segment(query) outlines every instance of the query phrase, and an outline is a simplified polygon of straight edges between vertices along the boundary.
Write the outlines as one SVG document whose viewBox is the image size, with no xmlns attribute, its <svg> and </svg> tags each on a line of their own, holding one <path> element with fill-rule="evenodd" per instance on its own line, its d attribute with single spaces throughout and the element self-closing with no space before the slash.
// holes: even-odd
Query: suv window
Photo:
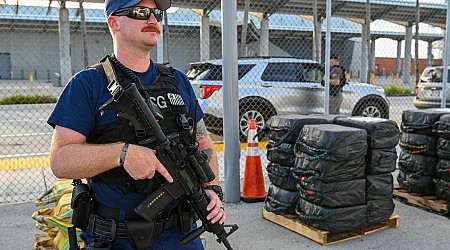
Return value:
<svg viewBox="0 0 450 250">
<path fill-rule="evenodd" d="M 303 77 L 305 82 L 322 82 L 324 75 L 324 67 L 318 64 L 304 64 L 304 70 Z"/>
<path fill-rule="evenodd" d="M 305 63 L 297 63 L 294 62 L 290 63 L 269 63 L 266 68 L 262 75 L 261 79 L 264 81 L 292 82 L 321 82 L 323 78 L 324 74 L 324 69 L 319 64 Z"/>
<path fill-rule="evenodd" d="M 297 82 L 302 80 L 303 70 L 303 65 L 300 63 L 269 63 L 263 73 L 261 77 L 263 81 L 289 82 Z"/>
<path fill-rule="evenodd" d="M 420 79 L 421 82 L 442 82 L 443 74 L 443 68 L 429 68 L 424 71 L 421 76 Z M 450 77 L 450 71 L 449 69 L 448 74 Z"/>
<path fill-rule="evenodd" d="M 190 69 L 187 73 L 188 78 L 191 80 L 202 80 L 221 81 L 222 79 L 222 67 L 223 66 L 209 63 L 202 63 L 200 64 L 192 64 Z M 239 80 L 252 69 L 255 65 L 256 64 L 241 64 L 239 65 L 238 66 L 238 80 Z"/>
</svg>

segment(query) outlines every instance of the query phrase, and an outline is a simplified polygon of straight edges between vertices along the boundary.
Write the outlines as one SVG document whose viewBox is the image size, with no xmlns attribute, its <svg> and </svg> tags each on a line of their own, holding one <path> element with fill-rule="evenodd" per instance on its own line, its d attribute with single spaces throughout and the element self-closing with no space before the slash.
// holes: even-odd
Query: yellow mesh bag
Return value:
<svg viewBox="0 0 450 250">
<path fill-rule="evenodd" d="M 33 213 L 32 217 L 36 222 L 36 228 L 47 233 L 50 238 L 42 238 L 42 240 L 37 237 L 37 241 L 34 248 L 41 246 L 53 246 L 57 249 L 65 250 L 69 248 L 67 228 L 71 223 L 73 210 L 71 208 L 71 199 L 73 186 L 71 185 L 72 181 L 70 180 L 58 180 L 51 189 L 46 191 L 43 195 L 36 200 L 35 205 L 40 206 L 47 205 L 51 203 L 56 203 L 55 208 L 45 208 L 37 210 Z M 79 236 L 81 230 L 77 229 L 77 238 L 78 242 L 82 242 Z M 44 196 L 52 195 L 49 200 L 44 200 Z"/>
<path fill-rule="evenodd" d="M 49 204 L 58 202 L 59 200 L 64 194 L 71 193 L 73 189 L 73 188 L 72 184 L 71 186 L 72 180 L 66 179 L 59 179 L 61 180 L 57 180 L 53 186 L 42 194 L 39 198 L 36 199 L 35 204 L 37 206 L 44 206 Z"/>
</svg>

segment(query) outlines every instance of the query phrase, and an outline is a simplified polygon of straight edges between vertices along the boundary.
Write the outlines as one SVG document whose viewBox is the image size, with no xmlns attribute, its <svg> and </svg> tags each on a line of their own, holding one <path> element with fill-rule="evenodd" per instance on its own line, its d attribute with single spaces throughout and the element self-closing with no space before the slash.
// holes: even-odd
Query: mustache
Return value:
<svg viewBox="0 0 450 250">
<path fill-rule="evenodd" d="M 140 31 L 145 32 L 149 32 L 149 31 L 153 32 L 157 32 L 155 33 L 160 34 L 161 32 L 160 28 L 156 25 L 152 24 L 149 24 L 149 25 L 141 29 L 143 30 Z"/>
</svg>

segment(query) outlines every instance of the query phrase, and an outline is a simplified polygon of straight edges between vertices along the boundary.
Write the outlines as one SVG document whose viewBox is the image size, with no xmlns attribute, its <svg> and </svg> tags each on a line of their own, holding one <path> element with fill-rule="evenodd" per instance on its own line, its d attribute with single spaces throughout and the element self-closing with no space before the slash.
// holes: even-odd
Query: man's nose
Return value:
<svg viewBox="0 0 450 250">
<path fill-rule="evenodd" d="M 148 18 L 147 21 L 149 23 L 158 23 L 158 21 L 155 16 L 154 13 L 151 13 L 149 20 Z"/>
</svg>

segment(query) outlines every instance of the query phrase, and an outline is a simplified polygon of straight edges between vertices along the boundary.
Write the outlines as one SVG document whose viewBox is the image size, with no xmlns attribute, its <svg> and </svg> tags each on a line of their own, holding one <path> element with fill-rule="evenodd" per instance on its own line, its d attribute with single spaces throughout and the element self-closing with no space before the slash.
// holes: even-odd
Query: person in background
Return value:
<svg viewBox="0 0 450 250">
<path fill-rule="evenodd" d="M 340 107 L 343 100 L 342 88 L 346 83 L 345 70 L 340 64 L 338 56 L 332 55 L 330 58 L 330 81 L 329 79 L 330 87 L 329 110 L 329 114 L 340 114 Z"/>
<path fill-rule="evenodd" d="M 153 149 L 138 145 L 138 135 L 130 121 L 118 116 L 118 110 L 107 110 L 100 112 L 99 108 L 110 99 L 111 95 L 107 88 L 108 82 L 104 74 L 94 67 L 90 67 L 75 74 L 67 84 L 48 120 L 49 124 L 54 128 L 49 156 L 51 168 L 56 178 L 87 179 L 93 199 L 88 226 L 80 235 L 89 249 L 204 249 L 199 237 L 182 247 L 179 242 L 186 232 L 196 227 L 193 211 L 189 203 L 184 200 L 177 201 L 156 217 L 152 225 L 133 211 L 147 196 L 159 187 L 156 175 L 172 183 L 173 178 L 157 158 Z M 160 25 L 163 15 L 163 11 L 170 7 L 170 0 L 105 0 L 105 12 L 108 26 L 112 37 L 114 54 L 110 57 L 115 69 L 125 71 L 133 80 L 138 79 L 149 97 L 146 102 L 153 101 L 159 108 L 165 119 L 159 122 L 164 133 L 182 132 L 180 116 L 197 121 L 195 138 L 198 144 L 198 148 L 207 154 L 209 163 L 217 179 L 203 185 L 209 201 L 207 219 L 214 223 L 224 224 L 226 217 L 218 191 L 218 163 L 211 139 L 206 129 L 203 119 L 203 112 L 196 102 L 196 97 L 187 76 L 180 71 L 161 65 L 156 65 L 150 58 L 150 50 L 156 46 L 160 35 Z M 163 73 L 172 77 L 160 78 Z"/>
</svg>

